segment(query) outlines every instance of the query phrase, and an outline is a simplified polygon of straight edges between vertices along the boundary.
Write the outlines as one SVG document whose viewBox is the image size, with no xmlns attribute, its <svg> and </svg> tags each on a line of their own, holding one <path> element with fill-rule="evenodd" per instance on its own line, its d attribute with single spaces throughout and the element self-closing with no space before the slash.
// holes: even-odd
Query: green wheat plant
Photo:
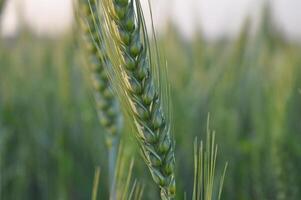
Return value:
<svg viewBox="0 0 301 200">
<path fill-rule="evenodd" d="M 118 146 L 122 129 L 122 115 L 120 111 L 119 104 L 112 90 L 109 78 L 107 76 L 106 69 L 106 65 L 110 65 L 110 62 L 107 58 L 105 49 L 103 51 L 104 45 L 100 37 L 97 36 L 97 26 L 100 21 L 97 14 L 97 4 L 95 1 L 85 0 L 80 0 L 79 5 L 79 19 L 82 39 L 82 43 L 85 48 L 84 54 L 87 59 L 88 73 L 90 75 L 92 84 L 92 90 L 94 95 L 95 103 L 99 117 L 100 124 L 106 129 L 106 143 L 108 151 L 109 163 L 108 167 L 109 171 L 110 188 L 112 199 L 115 199 L 115 181 L 114 177 L 116 165 Z M 96 50 L 99 48 L 103 49 L 100 51 Z M 97 53 L 101 51 L 101 54 Z"/>
<path fill-rule="evenodd" d="M 160 62 L 158 50 L 151 48 L 140 3 L 140 1 L 114 0 L 115 1 L 105 0 L 102 5 L 105 22 L 102 27 L 98 32 L 100 38 L 103 38 L 106 43 L 106 50 L 112 64 L 108 74 L 115 87 L 114 87 L 122 103 L 123 108 L 127 111 L 128 115 L 132 120 L 136 129 L 136 135 L 145 161 L 155 182 L 160 188 L 161 199 L 174 199 L 176 190 L 174 168 L 175 161 L 174 152 L 174 143 L 172 137 L 170 121 L 169 96 L 168 87 L 165 70 L 166 66 Z"/>
<path fill-rule="evenodd" d="M 87 48 L 88 56 L 91 57 L 91 66 L 95 65 L 90 71 L 94 85 L 94 90 L 97 96 L 96 104 L 100 95 L 106 97 L 106 93 L 103 94 L 99 82 L 106 82 L 104 90 L 109 89 L 111 96 L 114 96 L 112 89 L 114 89 L 123 109 L 132 120 L 137 134 L 135 135 L 139 143 L 144 160 L 149 168 L 154 181 L 160 188 L 161 199 L 165 200 L 174 199 L 176 191 L 174 167 L 175 163 L 174 148 L 174 144 L 171 133 L 171 115 L 169 99 L 169 87 L 167 82 L 166 65 L 162 63 L 157 46 L 151 47 L 146 28 L 144 17 L 141 7 L 140 1 L 116 1 L 106 0 L 102 1 L 102 15 L 100 12 L 98 1 L 91 1 L 81 2 L 80 9 L 82 16 L 82 30 Z M 213 195 L 217 149 L 215 145 L 215 135 L 211 136 L 209 128 L 208 127 L 207 144 L 205 151 L 201 142 L 200 146 L 195 140 L 195 175 L 193 195 L 193 200 L 202 199 L 209 200 L 214 199 Z M 136 187 L 136 181 L 129 191 L 129 185 L 132 174 L 133 161 L 130 165 L 130 170 L 124 183 L 117 177 L 124 177 L 123 156 L 119 156 L 117 168 L 115 168 L 114 189 L 111 188 L 110 199 L 131 199 L 134 197 L 141 198 L 142 190 Z M 100 172 L 96 171 L 96 177 L 93 192 L 93 198 L 96 199 L 96 190 L 98 186 L 97 176 Z M 224 175 L 222 176 L 218 195 L 218 200 L 220 198 Z M 153 30 L 153 38 L 156 44 L 156 38 Z M 100 110 L 101 113 L 106 113 L 108 110 Z M 94 79 L 101 74 L 100 79 Z M 116 184 L 115 189 L 115 179 L 119 180 Z M 106 117 L 101 114 L 100 119 Z"/>
<path fill-rule="evenodd" d="M 209 118 L 208 116 L 207 127 L 207 136 L 205 145 L 203 141 L 199 142 L 196 137 L 194 144 L 194 183 L 192 196 L 192 200 L 214 200 L 212 199 L 220 200 L 221 198 L 222 190 L 226 171 L 228 163 L 226 163 L 221 177 L 218 183 L 215 179 L 216 177 L 216 165 L 217 159 L 218 147 L 215 142 L 215 132 L 212 132 L 209 127 Z M 216 187 L 218 190 L 216 193 L 214 190 Z"/>
</svg>

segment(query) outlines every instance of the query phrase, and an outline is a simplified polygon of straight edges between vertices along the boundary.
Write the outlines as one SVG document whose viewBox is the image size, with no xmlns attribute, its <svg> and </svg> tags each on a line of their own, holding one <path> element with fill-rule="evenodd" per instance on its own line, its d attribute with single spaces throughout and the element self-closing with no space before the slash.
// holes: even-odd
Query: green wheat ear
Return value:
<svg viewBox="0 0 301 200">
<path fill-rule="evenodd" d="M 136 136 L 146 163 L 156 184 L 160 187 L 162 199 L 174 199 L 176 190 L 174 167 L 175 163 L 174 150 L 174 143 L 172 138 L 170 122 L 170 117 L 169 88 L 166 77 L 166 63 L 162 64 L 159 55 L 157 47 L 151 48 L 150 43 L 146 29 L 144 17 L 139 0 L 135 1 L 119 0 L 103 0 L 102 5 L 105 22 L 99 31 L 99 35 L 104 38 L 106 45 L 106 50 L 112 64 L 108 74 L 120 99 L 123 108 L 134 123 L 133 124 L 136 129 Z"/>
<path fill-rule="evenodd" d="M 226 171 L 228 163 L 225 165 L 223 173 L 220 179 L 218 185 L 215 184 L 215 176 L 216 166 L 218 147 L 215 142 L 215 132 L 212 132 L 209 128 L 209 118 L 208 116 L 207 129 L 207 135 L 205 147 L 203 144 L 203 141 L 199 142 L 196 137 L 194 144 L 194 183 L 192 200 L 211 200 L 215 199 L 220 200 Z M 214 195 L 214 188 L 217 186 L 218 188 L 217 195 Z"/>
<path fill-rule="evenodd" d="M 104 44 L 101 37 L 98 34 L 99 24 L 101 20 L 98 14 L 98 5 L 96 1 L 92 0 L 80 0 L 78 7 L 78 19 L 82 40 L 82 45 L 84 48 L 84 53 L 87 61 L 88 71 L 92 85 L 92 91 L 95 101 L 96 108 L 99 116 L 100 123 L 105 129 L 107 134 L 105 135 L 107 147 L 108 149 L 109 167 L 110 192 L 115 200 L 115 183 L 114 176 L 116 164 L 118 145 L 122 128 L 122 115 L 117 97 L 115 96 L 111 86 L 111 84 L 106 72 L 106 68 L 111 65 L 104 49 Z"/>
</svg>

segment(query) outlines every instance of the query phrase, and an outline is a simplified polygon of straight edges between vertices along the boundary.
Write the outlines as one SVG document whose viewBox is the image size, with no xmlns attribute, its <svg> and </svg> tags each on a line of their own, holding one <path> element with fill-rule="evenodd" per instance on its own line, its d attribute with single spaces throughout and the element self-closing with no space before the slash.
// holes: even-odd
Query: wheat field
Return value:
<svg viewBox="0 0 301 200">
<path fill-rule="evenodd" d="M 154 37 L 146 32 L 144 17 L 139 0 L 103 0 L 101 4 L 93 0 L 80 0 L 75 14 L 77 22 L 69 33 L 56 38 L 39 38 L 25 29 L 15 38 L 0 38 L 0 200 L 56 200 L 108 199 L 112 200 L 135 199 L 151 200 L 158 199 L 169 200 L 174 199 L 211 200 L 226 199 L 251 200 L 255 199 L 280 200 L 299 200 L 301 195 L 301 44 L 286 39 L 283 33 L 274 26 L 269 7 L 263 8 L 261 22 L 255 33 L 250 33 L 251 20 L 246 19 L 239 35 L 234 39 L 207 40 L 201 30 L 190 40 L 184 39 L 171 22 L 168 26 L 167 31 Z"/>
</svg>

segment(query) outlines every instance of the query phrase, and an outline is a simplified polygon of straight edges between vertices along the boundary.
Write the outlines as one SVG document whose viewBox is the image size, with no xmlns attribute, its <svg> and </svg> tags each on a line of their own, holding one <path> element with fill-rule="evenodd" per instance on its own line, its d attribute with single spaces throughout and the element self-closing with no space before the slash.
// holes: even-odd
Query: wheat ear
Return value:
<svg viewBox="0 0 301 200">
<path fill-rule="evenodd" d="M 88 65 L 89 69 L 88 71 L 91 77 L 93 87 L 92 88 L 94 95 L 98 114 L 101 125 L 106 129 L 106 143 L 109 155 L 109 173 L 111 198 L 115 200 L 115 172 L 119 138 L 122 126 L 122 115 L 120 111 L 118 100 L 114 95 L 109 79 L 105 71 L 106 65 L 110 64 L 109 60 L 108 60 L 104 50 L 103 51 L 104 46 L 100 37 L 98 37 L 97 32 L 98 27 L 96 27 L 100 20 L 97 13 L 98 6 L 95 0 L 80 0 L 79 7 L 79 18 L 81 31 L 84 41 L 85 50 L 89 61 Z"/>
<path fill-rule="evenodd" d="M 106 27 L 105 39 L 110 60 L 113 64 L 110 75 L 115 84 L 123 105 L 129 112 L 129 116 L 133 119 L 135 128 L 137 129 L 137 137 L 146 163 L 149 168 L 154 181 L 160 188 L 161 199 L 167 200 L 174 199 L 176 190 L 174 168 L 175 161 L 174 152 L 174 144 L 171 135 L 168 105 L 167 81 L 165 77 L 166 73 L 162 73 L 166 68 L 160 61 L 159 54 L 156 48 L 151 50 L 147 33 L 143 14 L 139 0 L 135 1 L 121 0 L 104 0 L 102 5 L 106 22 L 102 30 Z"/>
</svg>

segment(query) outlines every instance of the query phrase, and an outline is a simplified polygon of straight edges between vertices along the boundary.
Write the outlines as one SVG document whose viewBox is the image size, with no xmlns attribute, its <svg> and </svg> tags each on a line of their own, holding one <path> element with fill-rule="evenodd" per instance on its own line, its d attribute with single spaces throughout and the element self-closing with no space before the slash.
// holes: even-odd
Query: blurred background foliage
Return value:
<svg viewBox="0 0 301 200">
<path fill-rule="evenodd" d="M 190 197 L 193 184 L 193 141 L 196 136 L 200 139 L 205 138 L 207 116 L 209 112 L 211 128 L 216 130 L 219 147 L 218 164 L 218 176 L 227 160 L 229 164 L 224 186 L 223 199 L 301 199 L 301 93 L 301 44 L 289 42 L 275 29 L 267 8 L 263 15 L 261 24 L 255 34 L 250 34 L 250 21 L 247 20 L 238 37 L 234 40 L 224 39 L 217 41 L 207 41 L 202 35 L 201 30 L 191 41 L 183 40 L 171 23 L 166 34 L 161 34 L 158 41 L 163 50 L 168 63 L 169 76 L 172 92 L 172 96 L 177 168 L 178 199 L 183 199 L 184 191 Z M 89 91 L 89 84 L 82 68 L 75 34 L 71 34 L 54 39 L 37 38 L 24 30 L 16 39 L 1 39 L 0 51 L 0 198 L 6 200 L 63 199 L 90 199 L 95 166 L 101 166 L 100 191 L 99 199 L 107 199 L 107 158 L 104 142 L 103 129 L 99 126 L 91 95 Z M 136 148 L 135 140 L 129 127 L 124 130 L 122 142 L 127 156 L 137 155 L 133 175 L 146 185 L 144 199 L 159 199 L 156 190 Z"/>
</svg>

